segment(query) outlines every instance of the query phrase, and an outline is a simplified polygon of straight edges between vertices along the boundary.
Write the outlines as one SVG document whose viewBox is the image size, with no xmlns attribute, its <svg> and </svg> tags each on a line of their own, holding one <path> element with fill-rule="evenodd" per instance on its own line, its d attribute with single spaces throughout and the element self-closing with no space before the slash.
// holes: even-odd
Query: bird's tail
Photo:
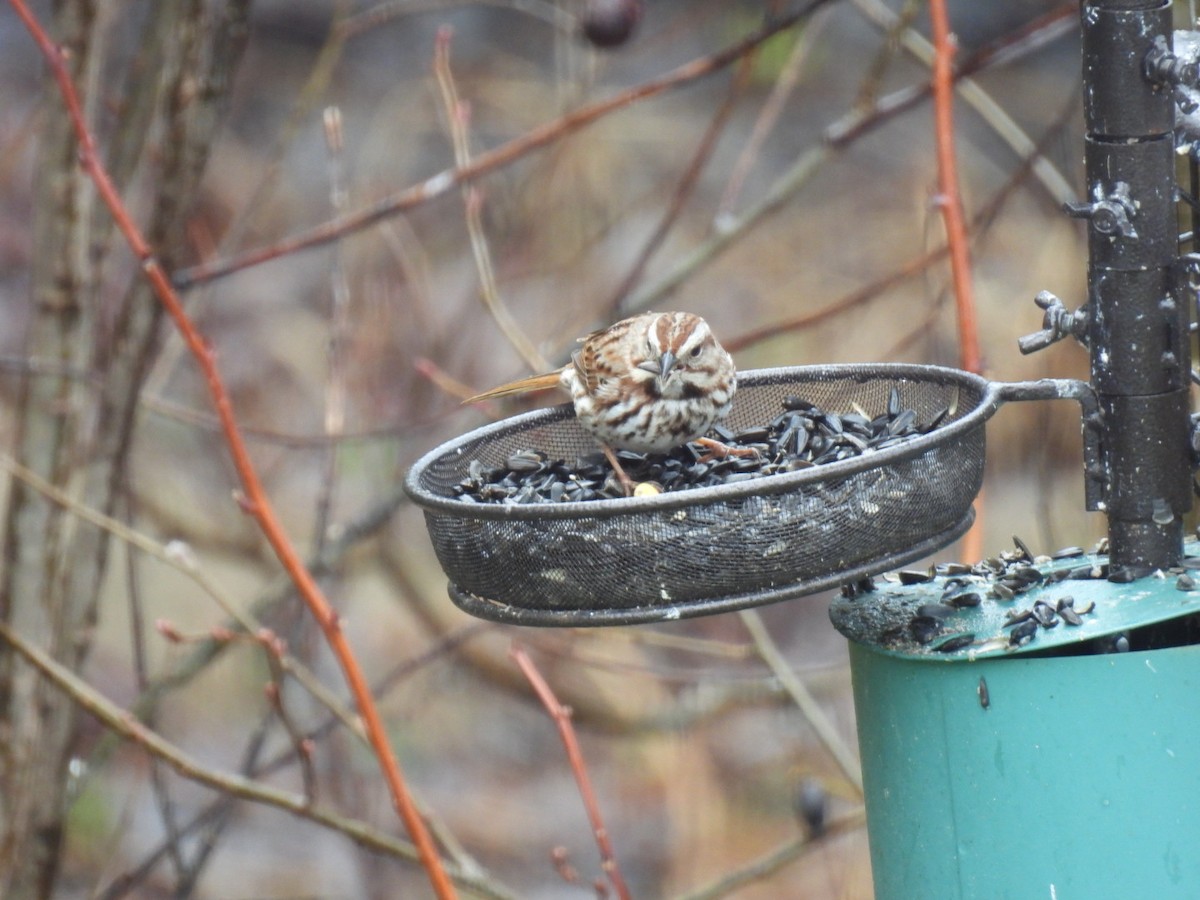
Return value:
<svg viewBox="0 0 1200 900">
<path fill-rule="evenodd" d="M 468 404 L 491 399 L 552 389 L 559 387 L 561 370 L 532 376 L 521 379 L 499 386 L 466 399 L 463 403 Z"/>
</svg>

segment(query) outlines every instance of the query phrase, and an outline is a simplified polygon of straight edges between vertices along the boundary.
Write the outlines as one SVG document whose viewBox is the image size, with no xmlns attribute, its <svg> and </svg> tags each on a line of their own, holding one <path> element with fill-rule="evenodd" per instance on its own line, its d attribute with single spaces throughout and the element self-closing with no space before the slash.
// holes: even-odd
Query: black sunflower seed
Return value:
<svg viewBox="0 0 1200 900">
<path fill-rule="evenodd" d="M 1032 619 L 1023 622 L 1014 629 L 1009 636 L 1009 644 L 1013 647 L 1019 647 L 1031 641 L 1036 634 L 1039 627 L 1038 623 Z"/>
<path fill-rule="evenodd" d="M 873 418 L 855 403 L 851 409 L 833 412 L 801 397 L 788 397 L 781 402 L 782 410 L 765 425 L 747 425 L 737 431 L 719 424 L 710 433 L 733 453 L 729 454 L 692 442 L 662 455 L 618 450 L 616 457 L 633 482 L 654 482 L 667 492 L 742 482 L 850 459 L 870 451 L 879 451 L 916 438 L 930 429 L 916 426 L 916 413 L 902 406 L 899 389 L 890 388 L 884 411 Z M 447 495 L 471 503 L 559 503 L 625 496 L 603 452 L 590 451 L 575 458 L 554 458 L 539 448 L 509 448 L 502 464 L 495 465 L 478 458 L 469 460 L 462 479 L 448 488 Z"/>
<path fill-rule="evenodd" d="M 952 635 L 937 643 L 932 645 L 932 649 L 938 652 L 948 653 L 959 650 L 971 645 L 975 639 L 974 633 L 959 633 L 961 634 Z"/>
</svg>

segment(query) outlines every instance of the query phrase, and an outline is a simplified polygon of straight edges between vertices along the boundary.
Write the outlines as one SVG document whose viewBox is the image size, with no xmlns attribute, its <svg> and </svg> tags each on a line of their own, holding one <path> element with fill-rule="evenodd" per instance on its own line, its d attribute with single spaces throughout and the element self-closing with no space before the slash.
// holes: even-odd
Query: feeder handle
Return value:
<svg viewBox="0 0 1200 900">
<path fill-rule="evenodd" d="M 1090 384 L 1076 379 L 1047 379 L 1033 381 L 1013 382 L 994 382 L 989 385 L 990 400 L 996 409 L 1004 402 L 1040 400 L 1068 399 L 1077 401 L 1081 407 L 1086 507 L 1090 512 L 1104 509 L 1108 480 L 1108 471 L 1101 439 L 1102 415 L 1096 393 Z"/>
</svg>

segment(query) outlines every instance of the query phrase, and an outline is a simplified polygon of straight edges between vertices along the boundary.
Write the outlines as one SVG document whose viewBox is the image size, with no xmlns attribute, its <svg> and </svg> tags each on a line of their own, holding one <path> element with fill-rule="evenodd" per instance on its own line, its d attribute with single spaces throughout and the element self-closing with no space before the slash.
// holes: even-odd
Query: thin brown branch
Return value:
<svg viewBox="0 0 1200 900">
<path fill-rule="evenodd" d="M 245 494 L 245 510 L 253 516 L 321 628 L 340 665 L 358 707 L 395 806 L 413 840 L 438 898 L 452 898 L 456 894 L 443 868 L 441 859 L 406 785 L 386 731 L 359 663 L 341 628 L 340 619 L 287 536 L 253 464 L 238 425 L 228 393 L 218 371 L 213 350 L 196 329 L 148 243 L 130 217 L 97 152 L 96 145 L 82 115 L 80 103 L 61 48 L 53 42 L 22 0 L 9 0 L 47 60 L 62 95 L 80 146 L 81 163 L 138 261 L 160 302 L 169 314 L 204 374 Z"/>
<path fill-rule="evenodd" d="M 483 194 L 477 184 L 463 185 L 462 194 L 470 242 L 480 281 L 480 298 L 485 308 L 504 336 L 530 368 L 535 372 L 549 369 L 548 363 L 515 321 L 502 298 L 496 278 L 490 249 L 483 227 Z M 468 126 L 471 108 L 460 99 L 450 66 L 450 45 L 452 33 L 447 26 L 438 31 L 435 44 L 434 70 L 450 129 L 456 165 L 461 169 L 471 165 Z"/>
<path fill-rule="evenodd" d="M 622 302 L 638 282 L 655 254 L 660 248 L 681 215 L 717 145 L 718 140 L 728 124 L 738 101 L 742 97 L 750 78 L 757 55 L 752 50 L 739 62 L 732 82 L 675 189 L 666 210 L 627 273 L 613 293 L 607 305 L 607 318 L 615 318 L 621 308 Z"/>
<path fill-rule="evenodd" d="M 185 876 L 176 886 L 176 892 L 179 897 L 190 897 L 197 883 L 203 875 L 217 848 L 220 839 L 229 823 L 233 820 L 237 802 L 232 796 L 219 795 L 215 802 L 217 813 L 206 821 L 204 829 L 195 841 Z M 275 713 L 269 710 L 262 715 L 243 752 L 238 772 L 245 777 L 251 777 L 257 760 L 264 747 Z M 311 799 L 311 795 L 306 792 L 305 797 Z M 97 897 L 92 900 L 103 900 Z"/>
<path fill-rule="evenodd" d="M 364 441 L 391 440 L 402 430 L 410 433 L 435 426 L 449 415 L 460 411 L 455 405 L 446 411 L 396 424 L 384 423 L 374 427 L 364 427 L 333 434 L 323 431 L 319 433 L 297 433 L 246 424 L 242 426 L 243 436 L 251 441 L 292 449 L 311 449 Z M 102 380 L 100 376 L 42 358 L 0 354 L 0 372 L 13 372 L 34 377 L 67 378 L 97 385 Z M 212 432 L 221 432 L 220 421 L 214 414 L 177 402 L 143 392 L 138 400 L 146 410 L 155 415 Z M 461 394 L 449 392 L 460 400 L 475 394 L 477 389 L 463 386 Z M 414 366 L 422 376 L 428 377 L 427 372 L 421 372 L 419 360 Z"/>
<path fill-rule="evenodd" d="M 345 19 L 340 26 L 343 38 L 350 38 L 378 27 L 393 19 L 436 11 L 450 10 L 461 7 L 492 6 L 521 13 L 544 22 L 564 32 L 571 32 L 577 27 L 577 20 L 570 11 L 546 0 L 422 0 L 388 0 L 374 5 Z"/>
<path fill-rule="evenodd" d="M 140 746 L 154 757 L 167 763 L 182 777 L 214 789 L 225 795 L 277 808 L 340 833 L 360 845 L 396 858 L 420 862 L 420 857 L 413 845 L 382 832 L 363 822 L 344 817 L 331 810 L 310 804 L 305 797 L 236 775 L 208 768 L 156 732 L 148 728 L 131 713 L 106 698 L 85 681 L 9 628 L 7 624 L 0 622 L 0 639 L 36 669 L 51 683 L 71 697 L 72 701 L 120 736 Z M 509 900 L 510 895 L 463 872 L 453 871 L 453 875 L 465 889 L 499 900 Z"/>
<path fill-rule="evenodd" d="M 267 631 L 252 611 L 245 611 L 221 590 L 214 579 L 207 574 L 185 542 L 177 541 L 164 545 L 118 520 L 86 506 L 6 455 L 0 453 L 0 468 L 78 518 L 108 532 L 119 540 L 183 574 L 209 595 L 230 619 L 217 628 L 224 632 L 239 628 L 245 635 L 261 635 Z M 359 722 L 351 710 L 333 692 L 326 688 L 313 672 L 297 659 L 285 653 L 278 657 L 278 662 L 285 672 L 294 677 L 311 695 L 354 733 L 365 739 Z M 142 719 L 152 724 L 155 706 L 151 704 L 142 710 Z M 153 695 L 156 689 L 152 683 L 141 684 L 139 679 L 139 688 L 144 696 Z M 204 642 L 224 643 L 209 636 Z"/>
<path fill-rule="evenodd" d="M 715 232 L 651 284 L 646 285 L 625 303 L 625 312 L 633 312 L 653 308 L 688 278 L 715 260 L 727 249 L 791 200 L 810 180 L 825 162 L 860 138 L 926 99 L 931 89 L 928 81 L 884 97 L 875 107 L 868 110 L 854 110 L 825 129 L 819 144 L 802 153 L 793 165 L 776 179 L 763 197 L 736 216 L 726 215 L 719 220 Z M 1026 52 L 1034 46 L 1022 31 L 1014 44 L 995 44 L 972 56 L 954 76 L 956 80 L 961 80 L 1003 56 L 1007 62 L 1020 52 Z M 1043 182 L 1059 184 L 1063 181 L 1038 155 L 1032 164 L 1038 169 L 1051 169 L 1051 174 L 1042 174 Z M 1051 192 L 1057 203 L 1074 196 L 1068 191 Z M 1049 23 L 1042 28 L 1053 30 Z"/>
<path fill-rule="evenodd" d="M 426 357 L 417 357 L 413 363 L 413 368 L 420 376 L 426 379 L 437 388 L 461 403 L 475 395 L 478 390 L 453 377 L 432 360 Z"/>
<path fill-rule="evenodd" d="M 866 821 L 865 810 L 860 807 L 828 824 L 817 838 L 801 836 L 789 841 L 739 869 L 725 874 L 712 883 L 681 896 L 678 900 L 717 900 L 735 895 L 735 892 L 748 885 L 766 879 L 835 836 L 851 833 L 862 828 Z"/>
<path fill-rule="evenodd" d="M 847 780 L 861 797 L 863 792 L 861 766 L 804 683 L 790 667 L 770 635 L 758 613 L 751 609 L 739 613 L 760 657 L 788 694 L 824 747 L 841 769 Z"/>
<path fill-rule="evenodd" d="M 954 70 L 954 80 L 963 96 L 1021 158 L 1028 157 L 1033 146 L 1007 115 L 970 77 L 989 67 L 1012 62 L 1077 28 L 1078 3 L 1067 1 L 1044 15 L 976 50 Z M 849 143 L 878 126 L 881 121 L 910 109 L 932 94 L 932 81 L 927 79 L 883 97 L 877 105 L 869 109 L 858 109 L 827 130 L 827 137 L 837 145 Z M 1076 196 L 1076 191 L 1047 160 L 1039 157 L 1032 164 L 1040 182 L 1056 206 Z M 890 33 L 901 24 L 898 16 L 881 0 L 852 0 L 867 18 Z M 913 55 L 932 68 L 935 49 L 919 34 L 911 29 L 903 29 L 899 36 Z"/>
<path fill-rule="evenodd" d="M 553 720 L 559 732 L 571 767 L 576 779 L 601 857 L 602 868 L 620 900 L 629 900 L 630 896 L 614 854 L 608 832 L 600 812 L 599 807 L 571 721 L 571 710 L 560 703 L 528 654 L 515 644 L 509 652 Z"/>
<path fill-rule="evenodd" d="M 924 271 L 931 265 L 945 258 L 948 252 L 947 248 L 943 245 L 927 251 L 913 258 L 882 277 L 817 310 L 747 331 L 723 342 L 724 346 L 732 353 L 788 332 L 806 329 L 826 320 L 834 318 L 881 295 L 891 288 Z"/>
<path fill-rule="evenodd" d="M 146 648 L 146 627 L 138 555 L 131 553 L 125 553 L 131 652 L 135 682 L 139 692 L 144 691 L 150 682 Z M 153 758 L 149 773 L 152 793 L 165 836 L 167 854 L 177 879 L 182 878 L 188 867 L 184 859 L 181 836 L 175 807 L 172 803 L 162 762 Z M 131 522 L 134 518 L 134 502 L 128 485 L 123 485 L 122 495 L 125 517 Z M 153 714 L 145 720 L 146 727 L 155 728 L 156 722 Z M 61 499 L 75 501 L 64 494 Z M 38 477 L 32 472 L 27 472 L 31 477 Z M 21 477 L 14 470 L 13 476 Z M 0 456 L 0 465 L 5 464 Z M 132 532 L 133 527 L 127 524 Z"/>
<path fill-rule="evenodd" d="M 398 663 L 372 686 L 375 696 L 384 696 L 398 683 L 430 664 L 455 651 L 458 646 L 479 634 L 496 628 L 490 623 L 476 622 L 446 636 L 414 658 Z M 295 747 L 283 748 L 267 761 L 258 762 L 259 746 L 266 735 L 260 726 L 244 756 L 241 770 L 246 777 L 265 777 L 285 768 L 295 760 Z M 106 890 L 99 893 L 93 900 L 115 900 L 126 893 L 126 886 L 144 879 L 168 850 L 168 845 L 164 842 L 147 853 L 143 861 L 131 871 L 124 874 Z M 218 820 L 227 815 L 232 797 L 221 795 L 180 828 L 180 835 L 186 837 L 202 827 L 211 830 L 219 826 Z M 461 871 L 479 873 L 483 868 L 464 853 L 455 849 L 452 836 L 440 833 L 438 837 L 458 862 Z M 305 740 L 317 743 L 330 734 L 340 721 L 337 715 L 329 715 L 318 725 L 310 729 L 305 736 Z M 498 888 L 492 893 L 483 896 L 504 896 Z M 477 886 L 464 883 L 462 887 L 478 890 Z"/>
<path fill-rule="evenodd" d="M 900 49 L 902 34 L 910 28 L 925 4 L 922 0 L 904 0 L 903 5 L 894 14 L 894 20 L 886 29 L 883 42 L 877 50 L 859 87 L 853 107 L 860 110 L 868 110 L 874 107 L 877 103 L 887 71 L 893 64 Z"/>
<path fill-rule="evenodd" d="M 299 763 L 306 802 L 315 803 L 318 798 L 318 787 L 312 756 L 313 744 L 302 732 L 289 711 L 283 696 L 286 670 L 282 662 L 286 654 L 284 641 L 271 631 L 264 629 L 255 636 L 258 643 L 263 646 L 272 676 L 264 687 L 264 694 L 287 734 L 293 750 L 294 757 Z"/>
<path fill-rule="evenodd" d="M 752 34 L 716 53 L 690 61 L 665 74 L 573 111 L 533 129 L 524 135 L 477 155 L 469 166 L 445 170 L 417 184 L 387 196 L 364 208 L 297 233 L 278 242 L 175 272 L 172 280 L 181 288 L 212 280 L 293 252 L 324 244 L 406 210 L 412 209 L 565 137 L 622 108 L 687 84 L 722 70 L 765 41 L 801 21 L 832 0 L 810 0 L 799 9 L 774 19 Z"/>
<path fill-rule="evenodd" d="M 719 222 L 732 215 L 747 177 L 759 155 L 766 140 L 777 124 L 800 79 L 804 66 L 823 31 L 829 14 L 816 14 L 798 37 L 787 59 L 781 68 L 768 97 L 761 109 L 753 128 L 734 165 L 718 205 L 715 218 Z"/>
<path fill-rule="evenodd" d="M 723 342 L 731 353 L 791 331 L 802 330 L 838 316 L 875 298 L 901 283 L 920 274 L 947 257 L 949 251 L 946 244 L 941 244 L 914 257 L 887 274 L 818 310 L 750 330 Z M 1027 179 L 1033 166 L 1047 145 L 1058 136 L 1069 118 L 1071 105 L 1057 116 L 1055 123 L 1042 136 L 1035 148 L 1021 163 L 1008 179 L 973 216 L 968 229 L 974 234 L 987 228 L 1019 186 Z M 890 352 L 883 358 L 894 358 Z"/>
<path fill-rule="evenodd" d="M 333 257 L 330 268 L 330 287 L 329 338 L 326 349 L 326 363 L 324 430 L 326 435 L 333 438 L 345 431 L 347 394 L 344 357 L 349 327 L 350 290 L 344 266 L 344 250 L 342 242 L 338 240 L 332 247 Z M 330 205 L 334 215 L 343 212 L 348 201 L 342 173 L 344 141 L 341 111 L 338 106 L 328 106 L 323 112 L 324 133 L 326 142 Z M 331 441 L 324 449 L 323 469 L 315 503 L 313 554 L 318 556 L 326 543 L 335 505 L 338 476 L 339 442 Z"/>
<path fill-rule="evenodd" d="M 332 4 L 332 21 L 328 36 L 321 47 L 304 83 L 291 104 L 270 148 L 265 155 L 266 163 L 239 212 L 222 232 L 220 249 L 236 247 L 248 233 L 254 232 L 259 226 L 259 219 L 263 212 L 271 207 L 271 198 L 281 179 L 287 151 L 303 128 L 309 123 L 309 116 L 321 97 L 325 95 L 345 49 L 346 40 L 340 27 L 352 5 L 352 0 L 334 0 Z M 166 343 L 146 381 L 144 393 L 158 393 L 174 371 L 179 357 L 186 349 L 173 335 Z M 189 224 L 194 244 L 211 248 L 211 238 L 202 219 Z M 198 293 L 189 298 L 189 308 L 194 318 L 198 318 L 201 309 L 211 297 L 211 292 Z"/>
</svg>

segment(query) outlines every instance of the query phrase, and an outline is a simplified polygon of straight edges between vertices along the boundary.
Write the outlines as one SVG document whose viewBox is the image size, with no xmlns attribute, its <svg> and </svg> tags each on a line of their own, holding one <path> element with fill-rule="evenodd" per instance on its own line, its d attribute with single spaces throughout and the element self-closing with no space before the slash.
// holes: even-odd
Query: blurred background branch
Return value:
<svg viewBox="0 0 1200 900">
<path fill-rule="evenodd" d="M 420 520 L 398 487 L 407 465 L 438 442 L 481 423 L 460 396 L 566 357 L 578 334 L 639 308 L 690 308 L 709 321 L 743 367 L 888 360 L 957 364 L 960 349 L 939 214 L 928 8 L 919 0 L 497 0 L 474 2 L 45 0 L 31 4 L 63 46 L 102 160 L 218 359 L 252 463 L 360 659 L 442 857 L 464 895 L 588 897 L 602 872 L 567 757 L 509 652 L 515 629 L 470 621 L 452 606 Z M 0 20 L 5 107 L 0 116 L 0 627 L 21 652 L 0 653 L 0 835 L 5 897 L 401 896 L 429 891 L 421 870 L 394 839 L 395 820 L 334 659 L 254 526 L 229 498 L 236 481 L 200 372 L 171 333 L 78 161 L 79 148 L 34 47 L 6 6 Z M 853 756 L 854 728 L 844 649 L 816 596 L 756 612 L 640 628 L 519 633 L 571 721 L 631 896 L 869 898 L 871 889 Z M 1086 359 L 1067 345 L 1022 358 L 1014 339 L 1039 325 L 1034 294 L 1084 295 L 1082 230 L 1057 211 L 1081 184 L 1077 4 L 1048 0 L 987 4 L 949 0 L 946 13 L 959 47 L 954 68 L 956 160 L 972 261 L 984 374 L 1007 379 L 1081 375 Z M 1047 404 L 1014 404 L 991 423 L 983 548 L 1007 547 L 1015 531 L 1037 550 L 1090 542 L 1103 528 L 1083 513 L 1077 423 Z M 481 280 L 507 311 L 508 340 L 480 304 Z M 453 67 L 434 68 L 440 31 L 452 28 Z"/>
</svg>

